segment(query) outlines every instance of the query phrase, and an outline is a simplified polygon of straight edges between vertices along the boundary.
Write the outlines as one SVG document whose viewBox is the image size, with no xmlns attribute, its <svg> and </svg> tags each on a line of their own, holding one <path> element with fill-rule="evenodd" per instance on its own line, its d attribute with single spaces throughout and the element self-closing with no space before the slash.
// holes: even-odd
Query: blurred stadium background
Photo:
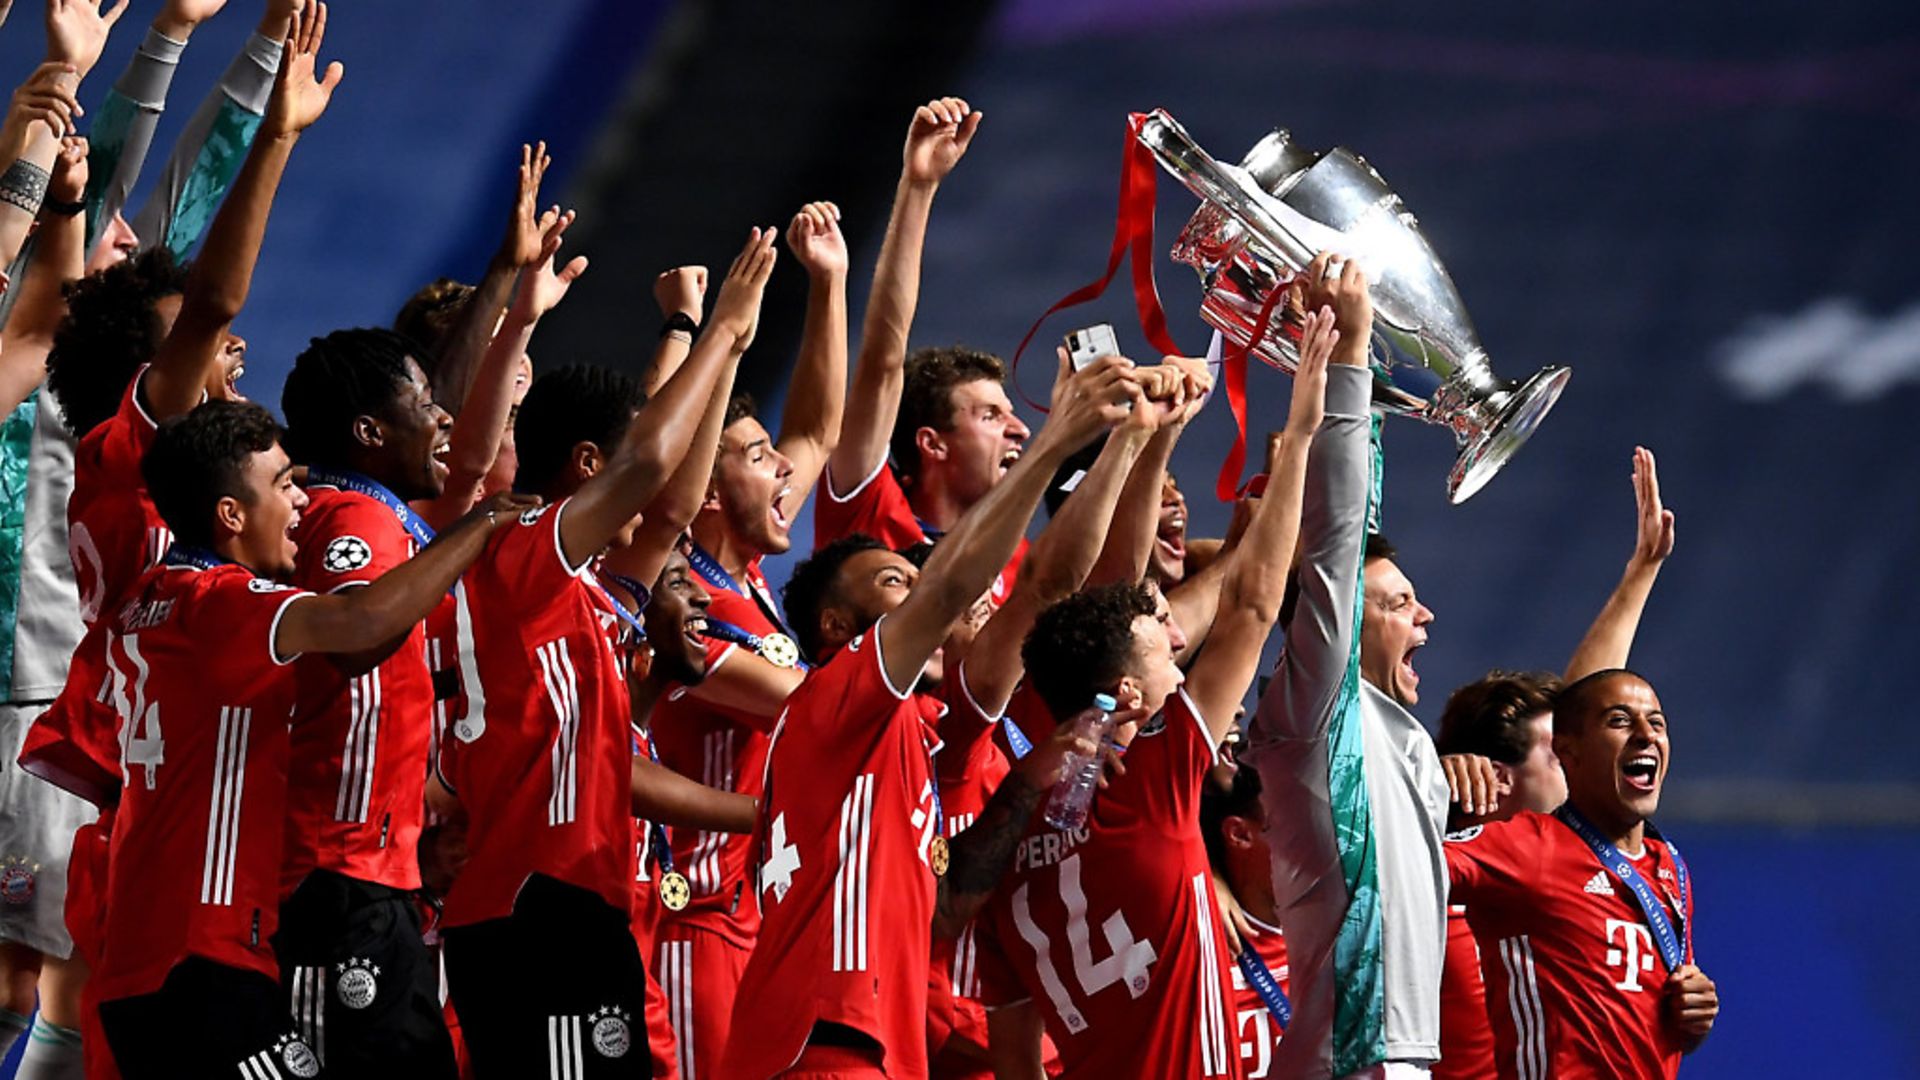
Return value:
<svg viewBox="0 0 1920 1080">
<path fill-rule="evenodd" d="M 556 159 L 548 190 L 581 211 L 571 238 L 594 266 L 534 342 L 537 362 L 643 363 L 656 334 L 650 279 L 666 266 L 700 261 L 722 271 L 749 224 L 783 223 L 804 199 L 838 200 L 855 257 L 854 327 L 886 214 L 912 104 L 956 92 L 988 114 L 980 137 L 941 195 L 930 236 L 916 343 L 966 342 L 1008 354 L 1040 311 L 1103 267 L 1127 111 L 1165 105 L 1217 156 L 1231 159 L 1276 125 L 1312 146 L 1346 145 L 1369 157 L 1408 201 L 1449 266 L 1503 375 L 1568 363 L 1576 376 L 1540 435 L 1487 490 L 1459 509 L 1443 501 L 1450 439 L 1412 422 L 1389 423 L 1387 529 L 1437 620 L 1421 663 L 1430 722 L 1449 688 L 1495 667 L 1559 667 L 1614 582 L 1632 542 L 1631 447 L 1653 447 L 1680 536 L 1634 650 L 1673 718 L 1674 758 L 1662 821 L 1693 863 L 1699 890 L 1698 954 L 1725 1001 L 1717 1032 L 1684 1071 L 1694 1077 L 1920 1075 L 1913 973 L 1920 968 L 1920 737 L 1908 666 L 1920 652 L 1920 499 L 1909 432 L 1920 397 L 1920 272 L 1908 249 L 1920 234 L 1920 13 L 1869 1 L 1579 7 L 1234 0 L 1011 0 L 930 7 L 858 0 L 826 5 L 648 0 L 433 0 L 367 5 L 334 3 L 326 55 L 347 62 L 347 81 L 289 169 L 241 332 L 251 341 L 247 392 L 276 407 L 284 371 L 309 337 L 343 325 L 386 324 L 412 289 L 441 273 L 473 280 L 498 238 L 518 143 L 545 137 Z M 251 0 L 235 0 L 188 48 L 148 172 L 258 16 Z M 771 416 L 798 333 L 804 280 L 780 273 L 746 379 Z M 1163 183 L 1157 269 L 1175 337 L 1190 352 L 1206 347 L 1193 276 L 1163 255 L 1194 201 Z M 1229 436 L 1223 410 L 1210 410 L 1177 459 L 1198 535 L 1219 534 L 1227 515 L 1209 493 Z M 1123 288 L 1052 320 L 1020 382 L 1044 396 L 1051 341 L 1075 326 L 1111 320 L 1127 348 L 1146 350 Z M 21 0 L 0 37 L 0 69 L 23 77 L 42 50 L 35 2 Z M 95 106 L 159 5 L 137 0 L 82 98 Z M 1256 431 L 1284 418 L 1285 377 L 1256 367 L 1249 396 Z"/>
</svg>

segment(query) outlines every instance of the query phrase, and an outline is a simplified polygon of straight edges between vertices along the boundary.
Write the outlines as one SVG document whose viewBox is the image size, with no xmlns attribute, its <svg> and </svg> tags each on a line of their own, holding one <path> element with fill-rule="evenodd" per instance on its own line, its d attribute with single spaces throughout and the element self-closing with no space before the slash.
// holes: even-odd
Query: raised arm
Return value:
<svg viewBox="0 0 1920 1080">
<path fill-rule="evenodd" d="M 0 162 L 6 163 L 0 173 L 0 266 L 11 266 L 23 246 L 45 197 L 61 139 L 81 111 L 75 96 L 78 84 L 73 64 L 63 60 L 52 60 L 42 64 L 13 94 L 0 134 Z"/>
<path fill-rule="evenodd" d="M 513 303 L 491 340 L 451 432 L 448 459 L 449 475 L 442 495 L 431 504 L 425 515 L 431 521 L 452 520 L 467 512 L 478 499 L 504 442 L 521 361 L 538 321 L 564 298 L 572 282 L 587 269 L 587 258 L 578 256 L 556 270 L 557 254 L 574 215 L 556 206 L 541 214 L 538 207 L 539 186 L 550 161 L 543 142 L 534 148 L 523 144 L 515 204 L 496 261 L 513 264 L 521 274 Z"/>
<path fill-rule="evenodd" d="M 500 494 L 441 533 L 419 553 L 367 585 L 335 593 L 305 597 L 289 606 L 276 625 L 273 647 L 276 656 L 290 657 L 306 653 L 349 654 L 371 651 L 387 643 L 427 617 L 462 573 L 480 556 L 494 528 L 512 525 L 521 513 L 540 504 L 531 496 Z"/>
<path fill-rule="evenodd" d="M 809 276 L 809 294 L 799 358 L 789 385 L 777 441 L 778 450 L 792 462 L 793 473 L 781 510 L 790 521 L 796 519 L 841 437 L 847 375 L 848 325 L 846 290 L 848 259 L 846 244 L 839 227 L 840 209 L 831 202 L 808 203 L 793 219 L 786 234 L 787 244 Z"/>
<path fill-rule="evenodd" d="M 1365 280 L 1355 261 L 1348 260 L 1338 280 L 1326 281 L 1325 272 L 1330 256 L 1322 254 L 1306 270 L 1306 303 L 1311 310 L 1332 306 L 1340 339 L 1327 373 L 1325 418 L 1315 435 L 1307 467 L 1298 540 L 1298 599 L 1286 628 L 1287 648 L 1248 731 L 1248 748 L 1280 738 L 1313 738 L 1326 730 L 1354 648 L 1371 476 L 1371 378 L 1366 353 L 1373 318 Z"/>
<path fill-rule="evenodd" d="M 179 313 L 141 387 L 149 410 L 157 420 L 183 414 L 197 404 L 215 371 L 230 327 L 244 306 L 275 195 L 293 147 L 304 130 L 321 117 L 343 75 L 343 65 L 333 62 L 320 80 L 315 78 L 316 55 L 324 40 L 328 8 L 323 2 L 295 17 L 261 133 L 256 137 L 233 187 L 209 229 L 205 247 L 191 268 Z"/>
<path fill-rule="evenodd" d="M 708 280 L 707 267 L 690 265 L 672 268 L 659 275 L 654 283 L 654 295 L 663 317 L 669 321 L 664 328 L 652 359 L 642 383 L 648 397 L 656 395 L 688 356 L 695 338 L 695 331 L 685 325 L 700 326 Z"/>
<path fill-rule="evenodd" d="M 828 491 L 846 492 L 873 475 L 885 462 L 903 387 L 908 336 L 916 308 L 924 239 L 932 202 L 940 183 L 964 155 L 983 117 L 960 98 L 940 98 L 917 109 L 909 130 L 903 155 L 903 168 L 873 280 L 840 439 L 827 461 Z"/>
<path fill-rule="evenodd" d="M 14 291 L 15 303 L 0 334 L 0 415 L 8 414 L 31 394 L 46 376 L 45 362 L 65 308 L 62 288 L 84 274 L 84 219 L 73 211 L 85 188 L 87 173 L 87 144 L 85 139 L 74 135 L 64 140 L 53 168 L 35 242 L 35 251 Z"/>
<path fill-rule="evenodd" d="M 144 204 L 132 220 L 131 229 L 145 245 L 163 245 L 182 261 L 199 240 L 230 187 L 245 154 L 259 132 L 284 54 L 283 44 L 295 13 L 303 8 L 302 0 L 267 0 L 259 24 L 182 128 Z"/>
<path fill-rule="evenodd" d="M 943 643 L 955 621 L 980 597 L 1014 552 L 1052 475 L 1064 460 L 1106 428 L 1127 418 L 1127 404 L 1140 396 L 1139 378 L 1128 360 L 1108 356 L 1070 377 L 1046 424 L 1014 467 L 977 503 L 936 546 L 905 601 L 878 625 L 887 674 L 893 686 L 911 686 L 933 651 Z"/>
<path fill-rule="evenodd" d="M 1206 399 L 1213 384 L 1204 360 L 1169 356 L 1163 368 L 1182 377 L 1177 408 L 1168 408 L 1152 437 L 1139 454 L 1121 492 L 1104 545 L 1086 579 L 1093 584 L 1139 580 L 1145 575 L 1157 533 L 1168 463 L 1178 439 Z"/>
<path fill-rule="evenodd" d="M 660 492 L 689 450 L 716 385 L 725 370 L 737 363 L 753 335 L 764 290 L 775 263 L 774 230 L 754 228 L 721 288 L 710 321 L 687 360 L 637 414 L 607 468 L 588 480 L 569 502 L 559 527 L 563 552 L 570 565 L 580 565 L 606 547 L 613 537 Z"/>
<path fill-rule="evenodd" d="M 1144 449 L 1159 436 L 1158 427 L 1185 410 L 1184 387 L 1166 387 L 1160 370 L 1138 373 L 1155 379 L 1154 391 L 1165 390 L 1160 397 L 1142 387 L 1142 397 L 1106 442 L 1091 468 L 1030 548 L 1010 596 L 981 629 L 959 670 L 970 696 L 991 716 L 1002 711 L 1024 672 L 1020 650 L 1039 612 L 1080 589 L 1102 551 L 1102 537 L 1109 537 L 1125 480 L 1138 471 L 1137 463 Z M 1071 368 L 1063 349 L 1056 386 L 1056 400 L 1067 385 Z"/>
<path fill-rule="evenodd" d="M 1632 474 L 1638 512 L 1636 545 L 1622 578 L 1571 657 L 1563 678 L 1568 684 L 1593 672 L 1626 666 L 1636 631 L 1657 576 L 1675 541 L 1675 521 L 1673 512 L 1664 508 L 1661 498 L 1655 459 L 1650 449 L 1635 447 Z"/>
<path fill-rule="evenodd" d="M 1188 678 L 1187 689 L 1217 744 L 1225 736 L 1259 664 L 1260 655 L 1279 613 L 1300 528 L 1302 496 L 1310 447 L 1323 420 L 1328 386 L 1328 361 L 1340 338 L 1332 308 L 1322 308 L 1306 317 L 1286 430 L 1269 455 L 1267 486 L 1254 507 L 1246 535 L 1229 558 L 1216 615 L 1206 648 L 1200 654 Z"/>
</svg>

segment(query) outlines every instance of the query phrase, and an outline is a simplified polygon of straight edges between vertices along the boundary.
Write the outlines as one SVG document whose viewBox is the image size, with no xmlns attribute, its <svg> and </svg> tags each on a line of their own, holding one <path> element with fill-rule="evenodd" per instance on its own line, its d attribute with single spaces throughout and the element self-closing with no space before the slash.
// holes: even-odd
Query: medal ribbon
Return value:
<svg viewBox="0 0 1920 1080">
<path fill-rule="evenodd" d="M 1292 1011 L 1289 999 L 1279 986 L 1271 971 L 1250 946 L 1243 946 L 1237 962 L 1249 986 L 1254 989 L 1281 1030 L 1285 1031 L 1291 1023 Z"/>
<path fill-rule="evenodd" d="M 391 510 L 420 547 L 424 547 L 434 539 L 436 532 L 423 518 L 389 489 L 379 482 L 358 473 L 313 467 L 308 468 L 308 486 L 332 487 L 360 494 L 380 502 Z"/>
<path fill-rule="evenodd" d="M 661 872 L 662 877 L 675 871 L 674 861 L 664 826 L 657 822 L 650 820 L 649 825 L 651 831 L 652 841 L 651 845 L 655 853 L 655 862 Z M 649 733 L 645 741 L 648 756 L 654 765 L 665 768 Z"/>
<path fill-rule="evenodd" d="M 714 639 L 731 642 L 765 658 L 763 650 L 766 639 L 732 623 L 716 619 L 707 615 L 707 628 L 703 636 Z M 797 670 L 805 672 L 811 669 L 804 661 L 796 659 L 792 666 Z"/>
<path fill-rule="evenodd" d="M 647 637 L 644 626 L 640 619 L 623 605 L 598 581 L 597 576 L 590 575 L 594 587 L 602 597 L 612 608 L 619 618 L 625 622 L 634 632 L 636 641 L 646 641 Z M 646 594 L 643 589 L 635 594 L 637 600 Z M 621 581 L 616 576 L 615 581 Z"/>
<path fill-rule="evenodd" d="M 1025 757 L 1032 749 L 1032 744 L 1018 724 L 1009 716 L 1002 715 L 1001 725 L 1012 756 L 1017 761 Z"/>
<path fill-rule="evenodd" d="M 163 559 L 164 563 L 171 566 L 196 568 L 202 570 L 212 570 L 224 565 L 231 565 L 230 561 L 222 558 L 204 549 L 175 542 L 170 545 Z"/>
<path fill-rule="evenodd" d="M 756 582 L 750 580 L 748 586 L 742 587 L 731 574 L 722 567 L 714 557 L 697 544 L 691 544 L 688 553 L 688 560 L 693 569 L 711 586 L 753 599 L 771 623 L 782 632 L 792 636 L 771 597 L 764 594 Z"/>
<path fill-rule="evenodd" d="M 1602 865 L 1631 892 L 1643 914 L 1668 970 L 1673 971 L 1692 959 L 1691 928 L 1686 919 L 1690 890 L 1688 872 L 1678 851 L 1649 824 L 1647 833 L 1666 844 L 1675 865 L 1680 894 L 1675 905 L 1675 917 L 1681 921 L 1680 932 L 1676 931 L 1665 906 L 1626 855 L 1606 839 L 1595 826 L 1569 804 L 1563 806 L 1556 814 L 1592 851 Z"/>
</svg>

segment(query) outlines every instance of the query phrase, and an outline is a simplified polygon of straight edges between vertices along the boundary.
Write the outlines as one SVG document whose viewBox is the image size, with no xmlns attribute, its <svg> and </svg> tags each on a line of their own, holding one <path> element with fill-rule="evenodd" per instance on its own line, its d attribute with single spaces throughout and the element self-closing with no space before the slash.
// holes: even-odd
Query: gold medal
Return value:
<svg viewBox="0 0 1920 1080">
<path fill-rule="evenodd" d="M 936 877 L 945 877 L 950 865 L 950 846 L 945 836 L 937 835 L 932 838 L 929 850 L 929 865 Z"/>
<path fill-rule="evenodd" d="M 657 889 L 661 903 L 669 910 L 677 912 L 683 910 L 690 902 L 690 885 L 688 879 L 678 871 L 668 871 L 661 876 Z"/>
<path fill-rule="evenodd" d="M 775 632 L 762 637 L 757 651 L 761 657 L 777 667 L 784 669 L 790 669 L 796 666 L 799 660 L 799 650 L 793 639 L 783 633 Z"/>
</svg>

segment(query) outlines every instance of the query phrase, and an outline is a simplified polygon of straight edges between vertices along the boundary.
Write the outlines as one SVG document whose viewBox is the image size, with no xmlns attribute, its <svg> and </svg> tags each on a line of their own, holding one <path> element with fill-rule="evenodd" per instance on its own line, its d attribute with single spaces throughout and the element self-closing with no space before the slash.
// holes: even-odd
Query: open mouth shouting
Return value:
<svg viewBox="0 0 1920 1080">
<path fill-rule="evenodd" d="M 1184 514 L 1177 514 L 1161 523 L 1156 538 L 1156 548 L 1160 555 L 1169 562 L 1175 564 L 1183 564 L 1186 556 L 1185 536 L 1187 521 Z"/>
<path fill-rule="evenodd" d="M 437 442 L 431 453 L 432 468 L 436 475 L 444 479 L 450 473 L 450 440 L 444 438 Z"/>
<path fill-rule="evenodd" d="M 706 617 L 701 614 L 693 614 L 688 617 L 683 628 L 683 635 L 690 644 L 703 649 L 706 644 L 706 633 L 708 625 Z"/>
<path fill-rule="evenodd" d="M 1015 447 L 1008 450 L 1003 456 L 999 464 L 999 471 L 1002 476 L 1013 467 L 1020 459 L 1023 452 L 1020 447 Z"/>
<path fill-rule="evenodd" d="M 1619 771 L 1623 783 L 1629 793 L 1652 794 L 1657 792 L 1660 781 L 1660 757 L 1653 749 L 1630 750 L 1620 763 Z"/>
<path fill-rule="evenodd" d="M 789 484 L 781 486 L 774 494 L 769 509 L 769 516 L 776 535 L 784 535 L 790 531 L 791 523 L 784 509 L 784 503 L 791 493 L 793 487 Z"/>
<path fill-rule="evenodd" d="M 1417 641 L 1403 654 L 1397 665 L 1399 678 L 1405 687 L 1409 689 L 1416 687 L 1420 679 L 1413 662 L 1414 654 L 1427 643 L 1424 636 Z"/>
</svg>

